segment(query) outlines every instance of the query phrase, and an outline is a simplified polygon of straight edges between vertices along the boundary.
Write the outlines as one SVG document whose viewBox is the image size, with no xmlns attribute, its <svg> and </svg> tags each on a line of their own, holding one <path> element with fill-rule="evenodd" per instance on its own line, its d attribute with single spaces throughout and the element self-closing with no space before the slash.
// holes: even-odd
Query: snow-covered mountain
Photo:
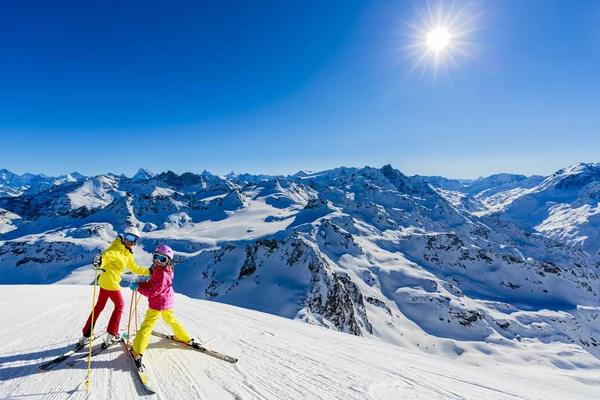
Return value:
<svg viewBox="0 0 600 400">
<path fill-rule="evenodd" d="M 139 264 L 149 264 L 153 247 L 165 242 L 176 251 L 176 291 L 193 298 L 208 299 L 299 320 L 310 324 L 432 353 L 451 342 L 458 354 L 484 355 L 502 349 L 524 348 L 530 361 L 577 369 L 583 354 L 600 359 L 600 335 L 598 299 L 600 292 L 600 255 L 593 248 L 597 235 L 598 183 L 597 164 L 579 164 L 546 178 L 503 174 L 473 181 L 450 182 L 438 177 L 407 176 L 388 165 L 381 168 L 340 168 L 318 172 L 302 172 L 289 176 L 214 175 L 210 174 L 141 173 L 142 180 L 109 174 L 62 183 L 48 190 L 0 198 L 0 283 L 90 283 L 79 271 L 125 227 L 131 223 L 145 232 L 135 254 Z"/>
<path fill-rule="evenodd" d="M 84 176 L 76 172 L 66 175 L 55 177 L 50 177 L 43 174 L 38 174 L 36 175 L 27 173 L 22 175 L 15 174 L 5 169 L 0 169 L 0 197 L 5 196 L 17 197 L 24 193 L 37 193 L 68 182 L 75 182 L 84 178 Z"/>
<path fill-rule="evenodd" d="M 150 179 L 156 175 L 152 173 L 152 172 L 144 168 L 140 168 L 138 171 L 132 178 L 133 181 L 141 181 Z"/>
<path fill-rule="evenodd" d="M 232 171 L 222 178 L 226 179 L 228 181 L 234 182 L 242 186 L 249 184 L 256 184 L 265 181 L 273 180 L 278 177 L 282 177 L 284 176 L 262 175 L 254 175 L 245 173 L 243 174 L 237 174 Z"/>
<path fill-rule="evenodd" d="M 580 247 L 591 253 L 597 253 L 600 245 L 600 238 L 599 234 L 600 224 L 600 164 L 587 164 L 581 163 L 568 168 L 562 169 L 535 186 L 510 201 L 505 201 L 502 205 L 502 213 L 509 220 L 527 230 L 539 232 L 550 238 L 554 238 L 571 246 Z"/>
<path fill-rule="evenodd" d="M 598 207 L 600 195 L 600 164 L 580 163 L 560 170 L 548 177 L 535 176 L 527 177 L 521 175 L 499 174 L 467 184 L 459 184 L 459 181 L 427 177 L 423 178 L 431 183 L 441 195 L 457 207 L 469 211 L 478 216 L 493 214 L 513 223 L 524 230 L 531 233 L 537 232 L 571 246 L 581 247 L 590 253 L 597 253 L 600 246 L 600 238 L 598 234 L 600 226 L 600 208 Z"/>
<path fill-rule="evenodd" d="M 25 286 L 0 286 L 0 306 L 5 320 L 12 323 L 2 325 L 3 338 L 0 342 L 0 398 L 13 399 L 156 399 L 196 400 L 265 399 L 424 400 L 466 399 L 592 400 L 600 393 L 599 362 L 572 344 L 557 344 L 565 354 L 578 353 L 578 366 L 571 366 L 561 357 L 548 356 L 545 362 L 530 359 L 525 340 L 510 347 L 477 342 L 421 341 L 421 347 L 429 346 L 433 355 L 310 325 L 242 308 L 176 295 L 174 313 L 186 329 L 207 347 L 240 359 L 236 364 L 230 364 L 153 336 L 144 355 L 147 375 L 156 395 L 148 395 L 135 379 L 130 362 L 120 346 L 115 346 L 92 358 L 89 392 L 85 391 L 88 362 L 80 362 L 72 368 L 62 365 L 42 373 L 37 366 L 65 352 L 77 339 L 80 326 L 88 315 L 93 288 L 79 285 L 51 285 Z M 105 327 L 111 311 L 110 304 L 97 321 L 98 327 Z M 170 335 L 169 327 L 160 320 L 155 329 Z M 140 318 L 145 313 L 147 301 L 143 298 L 138 305 Z M 480 346 L 489 346 L 488 355 L 469 350 Z M 129 309 L 130 291 L 124 289 L 125 308 Z M 80 271 L 88 279 L 93 279 L 93 270 Z M 127 315 L 121 321 L 121 329 L 126 331 Z M 537 342 L 537 347 L 551 347 Z"/>
</svg>

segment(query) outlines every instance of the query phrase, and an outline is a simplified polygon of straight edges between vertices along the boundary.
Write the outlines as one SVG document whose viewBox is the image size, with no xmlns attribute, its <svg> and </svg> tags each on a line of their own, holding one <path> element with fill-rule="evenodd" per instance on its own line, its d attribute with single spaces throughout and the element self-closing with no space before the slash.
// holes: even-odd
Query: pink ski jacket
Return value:
<svg viewBox="0 0 600 400">
<path fill-rule="evenodd" d="M 148 297 L 149 301 L 149 308 L 158 311 L 170 310 L 173 306 L 174 300 L 174 292 L 172 285 L 174 274 L 172 267 L 168 267 L 164 268 L 160 267 L 155 267 L 149 281 L 139 283 L 138 293 Z"/>
</svg>

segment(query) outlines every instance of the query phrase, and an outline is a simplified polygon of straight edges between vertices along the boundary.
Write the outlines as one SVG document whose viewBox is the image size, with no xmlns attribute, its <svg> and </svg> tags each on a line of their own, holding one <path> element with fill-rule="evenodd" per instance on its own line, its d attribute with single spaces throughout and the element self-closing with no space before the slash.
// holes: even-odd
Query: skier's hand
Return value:
<svg viewBox="0 0 600 400">
<path fill-rule="evenodd" d="M 133 291 L 137 291 L 139 286 L 139 282 L 136 281 L 131 284 L 130 289 Z"/>
<path fill-rule="evenodd" d="M 136 280 L 136 282 L 146 282 L 150 280 L 151 276 L 139 276 Z"/>
<path fill-rule="evenodd" d="M 97 253 L 93 259 L 92 265 L 93 265 L 95 269 L 99 269 L 102 263 L 102 257 L 100 253 Z"/>
</svg>

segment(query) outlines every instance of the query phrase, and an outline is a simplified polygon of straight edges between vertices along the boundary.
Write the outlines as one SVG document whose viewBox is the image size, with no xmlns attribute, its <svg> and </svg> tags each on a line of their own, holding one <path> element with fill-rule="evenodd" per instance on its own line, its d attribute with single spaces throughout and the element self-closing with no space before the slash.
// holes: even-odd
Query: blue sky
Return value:
<svg viewBox="0 0 600 400">
<path fill-rule="evenodd" d="M 126 2 L 106 1 L 66 2 L 18 1 L 0 4 L 0 167 L 19 173 L 63 174 L 75 171 L 89 175 L 110 172 L 132 174 L 141 166 L 153 171 L 210 172 L 289 173 L 338 167 L 391 164 L 405 173 L 469 178 L 501 172 L 548 174 L 578 161 L 600 163 L 600 2 L 557 0 L 455 2 L 454 10 L 464 10 L 463 16 L 471 16 L 468 55 L 453 54 L 458 64 L 436 75 L 419 67 L 411 73 L 414 63 L 408 59 L 407 46 L 414 42 L 409 24 L 419 25 L 424 2 L 392 1 L 226 1 Z M 432 9 L 441 3 L 430 1 Z"/>
</svg>

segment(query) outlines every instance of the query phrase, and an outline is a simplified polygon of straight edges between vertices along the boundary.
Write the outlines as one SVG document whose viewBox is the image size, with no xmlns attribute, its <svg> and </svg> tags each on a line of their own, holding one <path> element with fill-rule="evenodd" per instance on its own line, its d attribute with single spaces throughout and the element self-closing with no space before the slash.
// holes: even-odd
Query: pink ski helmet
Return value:
<svg viewBox="0 0 600 400">
<path fill-rule="evenodd" d="M 174 253 L 172 249 L 168 246 L 164 245 L 161 245 L 156 248 L 154 253 L 158 253 L 167 256 L 172 262 L 174 254 Z"/>
</svg>

